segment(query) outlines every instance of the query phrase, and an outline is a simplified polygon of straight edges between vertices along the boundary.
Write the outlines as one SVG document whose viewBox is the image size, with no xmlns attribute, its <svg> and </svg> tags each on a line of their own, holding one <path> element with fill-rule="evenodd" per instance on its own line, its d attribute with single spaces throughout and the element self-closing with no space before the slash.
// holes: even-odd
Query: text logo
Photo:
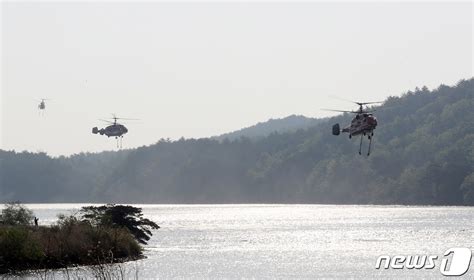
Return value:
<svg viewBox="0 0 474 280">
<path fill-rule="evenodd" d="M 390 269 L 432 269 L 438 266 L 437 261 L 439 257 L 436 255 L 407 255 L 409 256 L 397 255 L 392 257 L 387 255 L 383 255 L 377 258 L 375 269 L 381 269 L 379 268 Z M 472 257 L 472 251 L 468 248 L 451 248 L 446 250 L 441 260 L 439 267 L 441 274 L 447 276 L 462 276 L 468 271 Z"/>
</svg>

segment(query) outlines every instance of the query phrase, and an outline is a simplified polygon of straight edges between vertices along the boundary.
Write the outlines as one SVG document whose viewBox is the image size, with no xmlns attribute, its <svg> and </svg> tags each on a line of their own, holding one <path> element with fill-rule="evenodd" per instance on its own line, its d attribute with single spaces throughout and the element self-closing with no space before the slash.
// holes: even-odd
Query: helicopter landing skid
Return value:
<svg viewBox="0 0 474 280">
<path fill-rule="evenodd" d="M 373 132 L 371 132 L 368 137 L 369 141 L 368 152 L 367 151 L 367 156 L 370 156 L 371 149 L 371 145 L 373 137 Z M 359 155 L 361 155 L 362 143 L 364 135 L 361 135 L 360 140 L 359 151 Z"/>
<path fill-rule="evenodd" d="M 370 136 L 368 137 L 369 139 L 369 144 L 367 156 L 371 155 L 370 154 L 371 149 L 371 145 L 373 137 L 374 136 Z"/>
</svg>

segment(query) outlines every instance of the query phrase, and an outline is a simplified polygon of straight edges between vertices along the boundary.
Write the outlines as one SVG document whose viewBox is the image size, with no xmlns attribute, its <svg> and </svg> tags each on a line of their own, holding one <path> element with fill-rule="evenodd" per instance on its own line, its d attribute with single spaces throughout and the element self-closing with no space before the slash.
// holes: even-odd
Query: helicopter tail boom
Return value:
<svg viewBox="0 0 474 280">
<path fill-rule="evenodd" d="M 100 131 L 97 127 L 93 127 L 92 132 L 93 134 L 97 134 L 100 133 L 98 134 L 103 135 L 105 133 L 104 129 L 100 129 Z"/>
</svg>

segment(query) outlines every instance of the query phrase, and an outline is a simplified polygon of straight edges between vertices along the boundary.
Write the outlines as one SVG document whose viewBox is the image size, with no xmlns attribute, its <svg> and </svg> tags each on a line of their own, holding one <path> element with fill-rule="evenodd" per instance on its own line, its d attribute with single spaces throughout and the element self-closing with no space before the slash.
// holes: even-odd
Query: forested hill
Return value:
<svg viewBox="0 0 474 280">
<path fill-rule="evenodd" d="M 299 129 L 305 129 L 312 126 L 324 121 L 325 119 L 308 118 L 304 116 L 298 115 L 292 115 L 287 117 L 279 119 L 271 119 L 265 122 L 258 123 L 255 125 L 232 132 L 220 135 L 212 138 L 215 139 L 222 140 L 224 139 L 235 140 L 241 137 L 257 138 L 261 138 L 269 135 L 274 132 L 282 133 L 287 132 L 291 132 L 295 131 Z"/>
<path fill-rule="evenodd" d="M 377 109 L 378 127 L 375 133 L 373 154 L 369 157 L 358 155 L 358 139 L 349 140 L 346 134 L 331 136 L 331 125 L 337 122 L 345 125 L 353 117 L 348 114 L 338 116 L 306 129 L 282 133 L 273 133 L 267 136 L 253 139 L 241 138 L 235 140 L 193 139 L 171 142 L 162 140 L 153 145 L 115 153 L 83 154 L 65 158 L 51 158 L 43 154 L 0 152 L 1 176 L 0 199 L 4 201 L 20 200 L 24 202 L 123 202 L 134 203 L 302 203 L 403 204 L 474 205 L 474 79 L 459 82 L 455 87 L 442 86 L 432 91 L 425 88 L 404 94 L 400 97 L 390 97 Z"/>
</svg>

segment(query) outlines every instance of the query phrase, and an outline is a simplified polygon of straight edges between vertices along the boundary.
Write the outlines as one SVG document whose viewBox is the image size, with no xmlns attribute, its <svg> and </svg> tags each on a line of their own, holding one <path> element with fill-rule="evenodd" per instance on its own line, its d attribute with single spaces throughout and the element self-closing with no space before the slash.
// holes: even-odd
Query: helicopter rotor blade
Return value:
<svg viewBox="0 0 474 280">
<path fill-rule="evenodd" d="M 121 119 L 119 120 L 141 120 L 139 119 L 131 118 L 127 118 L 117 117 L 115 113 L 111 113 L 112 117 L 111 119 L 117 120 Z"/>
<path fill-rule="evenodd" d="M 140 119 L 136 119 L 120 118 L 112 118 L 110 119 L 98 119 L 101 121 L 111 124 L 118 124 L 118 120 L 132 120 L 137 121 Z M 121 123 L 123 122 L 121 121 L 120 121 Z"/>
<path fill-rule="evenodd" d="M 359 105 L 363 105 L 372 104 L 376 104 L 383 103 L 383 101 L 380 101 L 376 102 L 355 102 Z"/>
<path fill-rule="evenodd" d="M 127 120 L 139 120 L 141 119 L 127 118 L 121 118 L 117 117 L 114 119 Z"/>
<path fill-rule="evenodd" d="M 352 113 L 356 113 L 358 112 L 352 111 L 340 110 L 326 109 L 322 109 L 320 110 L 329 111 L 337 112 Z"/>
<path fill-rule="evenodd" d="M 115 122 L 112 121 L 101 119 L 98 120 L 108 123 L 112 124 Z"/>
<path fill-rule="evenodd" d="M 357 102 L 347 99 L 342 98 L 337 96 L 332 95 L 328 96 L 331 98 L 340 100 L 354 103 L 358 104 L 357 103 Z"/>
<path fill-rule="evenodd" d="M 356 104 L 360 106 L 370 104 L 374 104 L 383 103 L 383 101 L 371 102 L 360 102 L 347 99 L 341 98 L 337 96 L 331 96 L 333 95 L 329 96 L 330 98 L 339 99 L 339 100 L 351 102 Z"/>
</svg>

